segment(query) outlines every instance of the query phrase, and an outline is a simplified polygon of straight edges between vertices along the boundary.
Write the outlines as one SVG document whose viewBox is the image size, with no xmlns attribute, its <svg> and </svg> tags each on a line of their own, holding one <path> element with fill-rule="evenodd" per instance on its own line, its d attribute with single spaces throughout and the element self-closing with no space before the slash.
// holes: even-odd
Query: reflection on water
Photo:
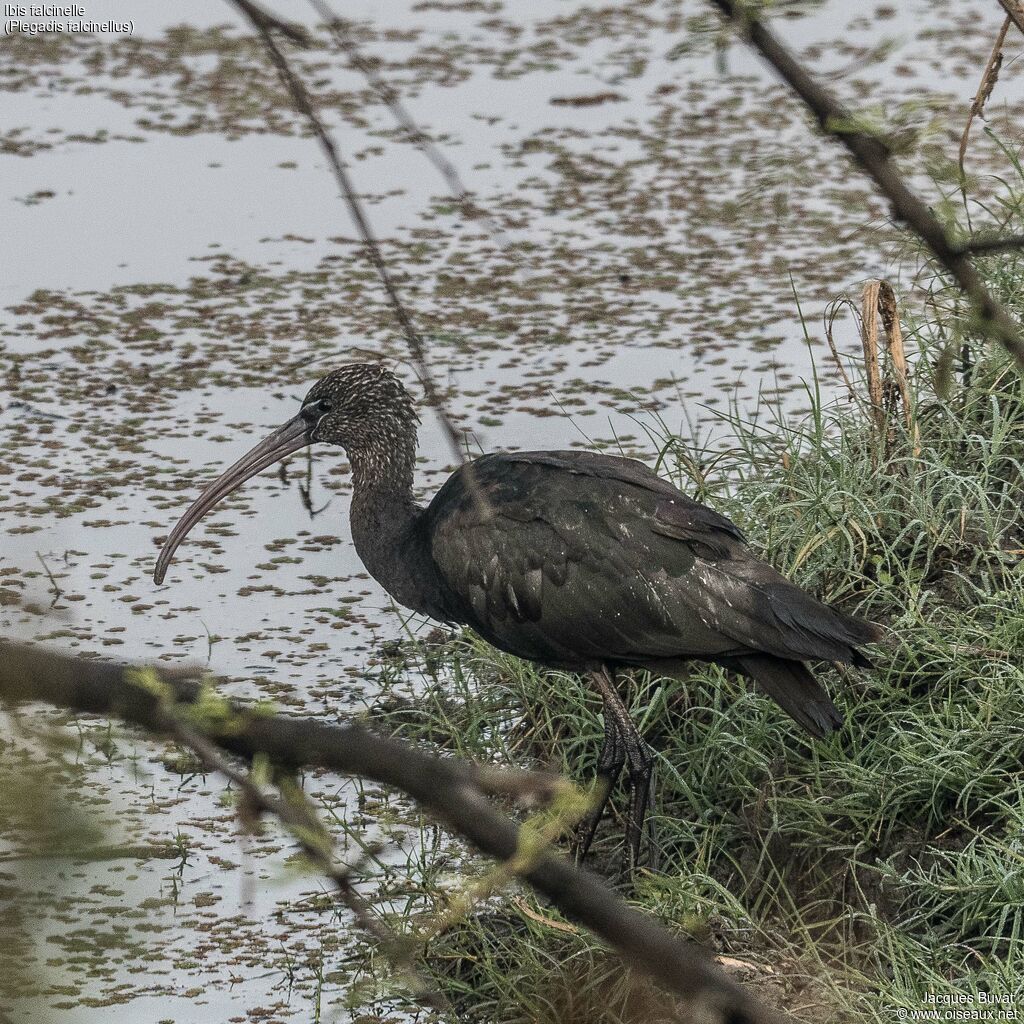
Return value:
<svg viewBox="0 0 1024 1024">
<path fill-rule="evenodd" d="M 302 456 L 250 483 L 192 533 L 161 588 L 149 579 L 159 542 L 202 483 L 291 413 L 310 381 L 340 359 L 372 357 L 403 365 L 406 355 L 377 281 L 361 256 L 330 176 L 251 41 L 239 37 L 228 5 L 137 3 L 134 39 L 7 40 L 1 154 L 5 241 L 0 357 L 7 385 L 2 403 L 0 601 L 4 632 L 98 654 L 211 664 L 236 692 L 331 718 L 353 714 L 373 691 L 375 651 L 407 626 L 358 563 L 347 538 L 347 465 L 341 453 L 318 451 L 311 462 L 312 519 L 299 492 L 310 468 Z M 387 256 L 430 346 L 432 361 L 476 447 L 557 447 L 602 441 L 647 455 L 658 416 L 672 429 L 729 401 L 752 402 L 759 388 L 797 405 L 810 358 L 794 294 L 814 340 L 823 303 L 871 276 L 902 271 L 887 262 L 885 212 L 832 147 L 811 137 L 803 115 L 753 56 L 723 39 L 695 2 L 604 7 L 518 2 L 347 4 L 363 44 L 451 158 L 510 243 L 504 250 L 453 202 L 421 155 L 399 142 L 389 114 L 331 51 L 315 48 L 300 58 L 331 116 Z M 87 727 L 61 775 L 107 825 L 107 843 L 131 843 L 139 855 L 104 861 L 0 862 L 0 883 L 18 880 L 35 947 L 26 964 L 52 961 L 48 975 L 34 971 L 17 1019 L 79 1022 L 306 1018 L 318 992 L 330 1007 L 351 983 L 343 964 L 354 937 L 326 910 L 315 881 L 284 866 L 290 845 L 274 833 L 241 844 L 219 781 L 183 773 L 152 746 Z M 779 21 L 781 32 L 851 98 L 949 155 L 1000 17 L 988 3 L 831 4 Z M 426 411 L 421 436 L 423 493 L 430 495 L 451 461 L 440 429 Z M 309 784 L 352 828 L 362 827 L 349 786 L 326 776 Z M 1008 136 L 1018 131 L 1006 106 L 1018 93 L 1009 75 L 989 107 L 992 127 Z M 1001 165 L 982 136 L 970 158 L 975 172 Z M 2 758 L 31 757 L 32 737 L 14 736 Z M 89 17 L 117 17 L 119 4 L 94 2 Z M 16 853 L 20 837 L 4 824 L 3 846 Z M 187 857 L 154 854 L 176 843 Z"/>
</svg>

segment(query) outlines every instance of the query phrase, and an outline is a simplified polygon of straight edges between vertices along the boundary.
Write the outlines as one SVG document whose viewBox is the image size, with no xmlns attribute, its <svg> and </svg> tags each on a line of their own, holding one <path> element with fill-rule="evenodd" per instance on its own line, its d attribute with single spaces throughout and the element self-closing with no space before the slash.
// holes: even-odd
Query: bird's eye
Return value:
<svg viewBox="0 0 1024 1024">
<path fill-rule="evenodd" d="M 301 415 L 305 418 L 310 420 L 317 419 L 331 411 L 331 402 L 327 399 L 323 398 L 307 404 L 301 409 Z"/>
</svg>

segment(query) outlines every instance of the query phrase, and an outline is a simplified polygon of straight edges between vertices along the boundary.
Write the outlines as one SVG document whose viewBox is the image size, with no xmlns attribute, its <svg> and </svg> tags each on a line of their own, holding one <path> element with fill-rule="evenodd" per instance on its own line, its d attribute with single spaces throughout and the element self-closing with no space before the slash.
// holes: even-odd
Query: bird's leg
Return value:
<svg viewBox="0 0 1024 1024">
<path fill-rule="evenodd" d="M 596 771 L 598 786 L 597 803 L 579 825 L 574 845 L 574 855 L 578 863 L 586 857 L 609 800 L 612 791 L 625 763 L 625 751 L 615 717 L 608 705 L 604 700 L 603 714 L 604 738 L 597 762 Z"/>
<path fill-rule="evenodd" d="M 627 764 L 630 792 L 630 802 L 627 820 L 627 866 L 630 873 L 639 865 L 641 845 L 646 825 L 649 843 L 650 868 L 656 869 L 656 845 L 653 824 L 647 817 L 653 789 L 654 755 L 630 717 L 629 712 L 615 685 L 614 676 L 607 666 L 590 673 L 602 697 L 605 705 L 605 713 L 614 719 Z"/>
</svg>

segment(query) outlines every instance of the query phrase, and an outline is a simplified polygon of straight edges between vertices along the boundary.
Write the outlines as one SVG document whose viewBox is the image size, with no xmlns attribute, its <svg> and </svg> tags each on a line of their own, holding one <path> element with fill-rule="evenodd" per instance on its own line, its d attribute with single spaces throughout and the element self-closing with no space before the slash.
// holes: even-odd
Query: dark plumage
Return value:
<svg viewBox="0 0 1024 1024">
<path fill-rule="evenodd" d="M 411 399 L 397 378 L 378 366 L 355 364 L 330 373 L 311 389 L 299 414 L 208 487 L 179 523 L 162 551 L 155 575 L 159 583 L 174 550 L 190 527 L 224 495 L 257 471 L 306 444 L 321 440 L 345 447 L 353 469 L 351 524 L 355 548 L 369 571 L 400 604 L 438 620 L 468 625 L 497 648 L 541 664 L 589 674 L 605 701 L 605 743 L 598 765 L 609 784 L 628 761 L 631 785 L 630 848 L 636 858 L 650 789 L 651 755 L 630 721 L 613 683 L 616 668 L 643 667 L 664 675 L 680 676 L 689 660 L 714 661 L 751 679 L 813 736 L 823 737 L 841 724 L 842 716 L 803 662 L 819 660 L 868 665 L 858 647 L 879 640 L 878 626 L 827 607 L 753 555 L 733 522 L 688 497 L 637 460 L 585 452 L 557 451 L 486 455 L 457 469 L 424 510 L 412 498 L 416 416 Z M 594 815 L 585 828 L 581 848 L 585 853 L 597 822 Z"/>
</svg>

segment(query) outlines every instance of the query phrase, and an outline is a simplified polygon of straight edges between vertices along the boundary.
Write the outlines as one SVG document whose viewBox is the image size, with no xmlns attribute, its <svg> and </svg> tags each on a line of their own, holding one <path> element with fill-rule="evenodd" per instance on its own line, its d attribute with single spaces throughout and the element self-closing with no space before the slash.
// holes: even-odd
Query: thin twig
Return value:
<svg viewBox="0 0 1024 1024">
<path fill-rule="evenodd" d="M 283 35 L 300 47 L 308 47 L 310 42 L 308 35 L 302 26 L 286 22 L 278 18 L 251 0 L 235 0 L 236 4 L 253 24 L 269 31 L 275 31 Z"/>
<path fill-rule="evenodd" d="M 965 159 L 968 145 L 970 129 L 974 118 L 981 115 L 985 104 L 988 100 L 997 81 L 1002 61 L 1002 48 L 1011 20 L 1008 16 L 1003 22 L 988 60 L 968 115 L 961 139 L 958 158 L 958 163 L 961 179 L 965 178 Z"/>
<path fill-rule="evenodd" d="M 910 226 L 971 301 L 985 329 L 1007 350 L 1020 368 L 1024 368 L 1024 343 L 1017 325 L 998 301 L 991 296 L 965 253 L 960 251 L 924 201 L 909 188 L 891 159 L 888 147 L 872 134 L 865 131 L 842 103 L 810 75 L 759 16 L 748 0 L 708 0 L 736 25 L 741 36 L 767 60 L 815 116 L 823 130 L 842 143 L 890 202 L 893 218 Z M 1006 7 L 1010 0 L 1000 0 Z"/>
<path fill-rule="evenodd" d="M 465 461 L 463 435 L 455 426 L 429 368 L 423 343 L 401 298 L 397 287 L 387 268 L 377 241 L 334 141 L 315 109 L 313 102 L 304 85 L 277 44 L 273 33 L 282 23 L 249 0 L 229 0 L 248 19 L 258 33 L 296 107 L 309 123 L 329 162 L 354 222 L 363 241 L 368 258 L 379 276 L 408 345 L 428 403 L 436 409 L 454 454 L 459 461 Z M 291 39 L 295 40 L 292 34 L 285 33 Z"/>
<path fill-rule="evenodd" d="M 243 821 L 255 819 L 262 813 L 274 816 L 284 824 L 310 860 L 334 886 L 340 899 L 360 927 L 374 938 L 384 951 L 395 970 L 404 976 L 416 998 L 423 1003 L 439 1009 L 451 1008 L 444 996 L 428 985 L 417 970 L 408 950 L 404 949 L 398 936 L 379 920 L 353 885 L 351 870 L 338 862 L 331 837 L 304 795 L 298 789 L 287 798 L 271 796 L 255 783 L 251 775 L 235 767 L 214 744 L 170 709 L 164 712 L 164 728 L 183 746 L 195 753 L 207 768 L 226 777 L 238 787 L 244 799 L 239 813 Z"/>
<path fill-rule="evenodd" d="M 852 384 L 844 366 L 833 336 L 835 322 L 843 305 L 847 305 L 852 310 L 855 320 L 857 316 L 856 308 L 851 300 L 844 298 L 831 303 L 825 310 L 823 314 L 823 321 L 826 339 L 834 362 L 852 400 L 857 401 L 859 397 Z"/>
<path fill-rule="evenodd" d="M 269 714 L 223 699 L 223 717 L 210 716 L 207 738 L 220 749 L 249 758 L 264 754 L 273 764 L 291 767 L 318 766 L 369 779 L 404 792 L 486 854 L 515 865 L 518 875 L 573 921 L 583 925 L 618 952 L 625 962 L 701 1011 L 710 1024 L 779 1024 L 788 1018 L 766 1008 L 714 966 L 707 955 L 628 904 L 595 876 L 543 847 L 531 857 L 520 826 L 494 807 L 475 782 L 478 768 L 454 758 L 438 758 L 396 740 L 374 735 L 355 723 L 337 726 L 316 719 Z M 0 640 L 0 699 L 44 702 L 75 711 L 115 717 L 153 732 L 165 732 L 166 687 L 172 689 L 177 703 L 193 704 L 209 693 L 185 672 L 151 668 L 163 684 L 157 692 L 141 683 L 138 671 L 104 660 L 82 660 L 40 648 Z"/>
<path fill-rule="evenodd" d="M 53 589 L 54 597 L 51 603 L 51 608 L 63 595 L 63 591 L 58 584 L 51 570 L 40 552 L 36 550 L 36 556 L 43 567 Z"/>
<path fill-rule="evenodd" d="M 467 218 L 481 220 L 495 243 L 507 252 L 511 245 L 496 220 L 480 207 L 463 181 L 456 167 L 444 154 L 432 138 L 419 126 L 403 104 L 397 90 L 378 73 L 371 62 L 360 52 L 352 31 L 352 23 L 337 16 L 325 0 L 309 0 L 354 68 L 362 74 L 381 102 L 389 108 L 408 140 L 420 150 L 445 181 L 450 193 L 459 203 Z"/>
<path fill-rule="evenodd" d="M 861 320 L 861 336 L 867 382 L 873 422 L 879 437 L 883 435 L 885 424 L 885 413 L 882 400 L 883 390 L 879 354 L 878 322 L 879 312 L 879 292 L 881 281 L 869 281 L 864 288 L 862 297 Z"/>
</svg>

